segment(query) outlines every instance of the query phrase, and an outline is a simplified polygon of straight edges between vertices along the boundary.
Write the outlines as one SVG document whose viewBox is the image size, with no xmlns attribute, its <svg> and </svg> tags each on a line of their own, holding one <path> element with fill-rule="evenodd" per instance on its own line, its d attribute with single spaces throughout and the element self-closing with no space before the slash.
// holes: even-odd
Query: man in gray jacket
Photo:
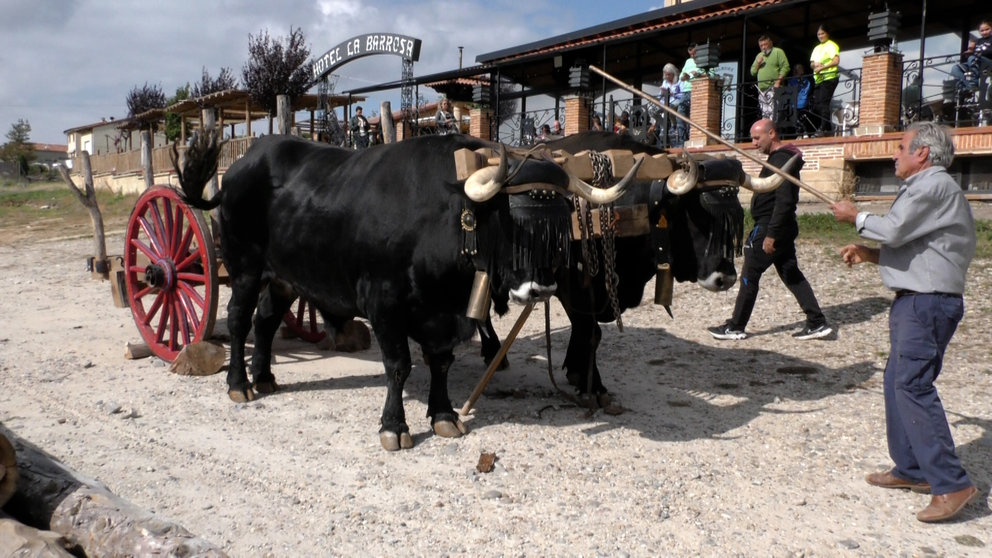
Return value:
<svg viewBox="0 0 992 558">
<path fill-rule="evenodd" d="M 853 223 L 862 237 L 880 243 L 880 249 L 854 243 L 843 247 L 839 254 L 848 265 L 870 262 L 878 264 L 883 283 L 896 293 L 889 314 L 890 351 L 883 379 L 888 449 L 895 466 L 892 470 L 867 474 L 867 483 L 884 488 L 902 488 L 933 493 L 930 504 L 916 515 L 920 522 L 937 522 L 955 517 L 978 492 L 959 461 L 940 398 L 934 384 L 941 371 L 945 350 L 964 312 L 963 299 L 966 272 L 976 250 L 976 232 L 971 210 L 962 190 L 946 170 L 953 160 L 954 149 L 949 130 L 931 121 L 914 123 L 904 134 L 894 156 L 896 176 L 905 182 L 885 216 L 860 211 L 849 201 L 841 201 L 831 207 L 837 221 Z"/>
</svg>

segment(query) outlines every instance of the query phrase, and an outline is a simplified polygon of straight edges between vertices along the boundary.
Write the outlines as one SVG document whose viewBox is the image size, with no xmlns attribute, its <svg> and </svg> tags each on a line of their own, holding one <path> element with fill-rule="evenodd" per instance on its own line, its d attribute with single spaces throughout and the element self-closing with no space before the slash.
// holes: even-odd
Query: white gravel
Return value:
<svg viewBox="0 0 992 558">
<path fill-rule="evenodd" d="M 992 470 L 992 261 L 976 262 L 970 274 L 965 317 L 949 349 L 939 387 L 962 459 L 982 494 L 953 524 L 924 525 L 914 518 L 928 496 L 868 487 L 863 474 L 889 466 L 884 431 L 881 374 L 887 352 L 887 310 L 890 298 L 872 266 L 843 267 L 833 246 L 800 244 L 800 261 L 838 337 L 828 340 L 794 341 L 790 334 L 802 325 L 802 312 L 772 271 L 766 275 L 746 341 L 715 341 L 703 329 L 729 317 L 737 289 L 715 295 L 689 284 L 676 285 L 673 320 L 651 302 L 653 283 L 646 288 L 645 305 L 624 314 L 625 332 L 606 324 L 599 360 L 605 382 L 627 412 L 587 416 L 556 395 L 547 377 L 542 312 L 535 311 L 510 353 L 511 369 L 497 374 L 467 422 L 472 432 L 457 440 L 434 437 L 425 418 L 428 374 L 418 361 L 407 387 L 405 405 L 416 446 L 393 454 L 381 450 L 376 432 L 385 394 L 377 348 L 351 356 L 326 353 L 294 340 L 278 340 L 275 373 L 284 390 L 246 405 L 229 402 L 223 373 L 207 377 L 176 377 L 159 359 L 124 360 L 124 343 L 139 339 L 128 310 L 113 307 L 108 282 L 92 281 L 82 267 L 92 241 L 74 239 L 0 247 L 0 422 L 80 472 L 104 481 L 113 492 L 180 524 L 238 557 L 339 555 L 370 556 L 988 556 L 992 545 L 992 519 L 987 502 Z M 475 342 L 460 349 L 449 386 L 457 410 L 485 371 Z M 559 304 L 552 302 L 552 349 L 557 381 L 569 331 Z M 496 470 L 485 475 L 474 470 L 481 452 L 497 453 Z M 495 325 L 504 336 L 516 319 L 516 307 Z M 218 331 L 226 331 L 222 300 Z M 107 246 L 121 246 L 122 238 L 111 236 Z"/>
</svg>

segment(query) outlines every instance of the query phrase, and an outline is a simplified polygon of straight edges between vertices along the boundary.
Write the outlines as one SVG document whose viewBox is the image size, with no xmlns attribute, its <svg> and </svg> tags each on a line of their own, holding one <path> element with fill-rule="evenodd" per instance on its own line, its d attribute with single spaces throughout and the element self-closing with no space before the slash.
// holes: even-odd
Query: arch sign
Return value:
<svg viewBox="0 0 992 558">
<path fill-rule="evenodd" d="M 313 64 L 313 82 L 318 82 L 335 69 L 348 62 L 368 55 L 387 54 L 396 55 L 413 62 L 418 61 L 421 47 L 421 40 L 406 36 L 389 33 L 371 33 L 351 38 L 332 48 L 316 59 Z"/>
</svg>

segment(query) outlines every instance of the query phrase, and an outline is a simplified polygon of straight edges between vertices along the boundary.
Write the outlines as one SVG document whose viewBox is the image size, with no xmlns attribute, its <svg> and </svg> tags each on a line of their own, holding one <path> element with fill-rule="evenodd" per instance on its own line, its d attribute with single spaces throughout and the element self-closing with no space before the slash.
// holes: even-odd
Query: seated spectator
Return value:
<svg viewBox="0 0 992 558">
<path fill-rule="evenodd" d="M 956 64 L 951 70 L 951 74 L 958 80 L 958 90 L 962 92 L 978 92 L 980 76 L 983 70 L 992 68 L 992 25 L 989 20 L 983 20 L 978 29 L 980 37 L 971 37 L 968 49 L 963 53 L 969 55 L 965 62 Z"/>
</svg>

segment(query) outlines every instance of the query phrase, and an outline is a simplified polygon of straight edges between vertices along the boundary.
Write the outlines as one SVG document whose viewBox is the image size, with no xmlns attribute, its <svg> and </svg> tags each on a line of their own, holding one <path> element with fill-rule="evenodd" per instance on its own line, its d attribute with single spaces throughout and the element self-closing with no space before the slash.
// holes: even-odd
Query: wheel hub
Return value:
<svg viewBox="0 0 992 558">
<path fill-rule="evenodd" d="M 164 290 L 172 288 L 175 276 L 175 269 L 174 264 L 171 260 L 165 259 L 161 259 L 145 267 L 145 281 L 152 287 Z"/>
</svg>

